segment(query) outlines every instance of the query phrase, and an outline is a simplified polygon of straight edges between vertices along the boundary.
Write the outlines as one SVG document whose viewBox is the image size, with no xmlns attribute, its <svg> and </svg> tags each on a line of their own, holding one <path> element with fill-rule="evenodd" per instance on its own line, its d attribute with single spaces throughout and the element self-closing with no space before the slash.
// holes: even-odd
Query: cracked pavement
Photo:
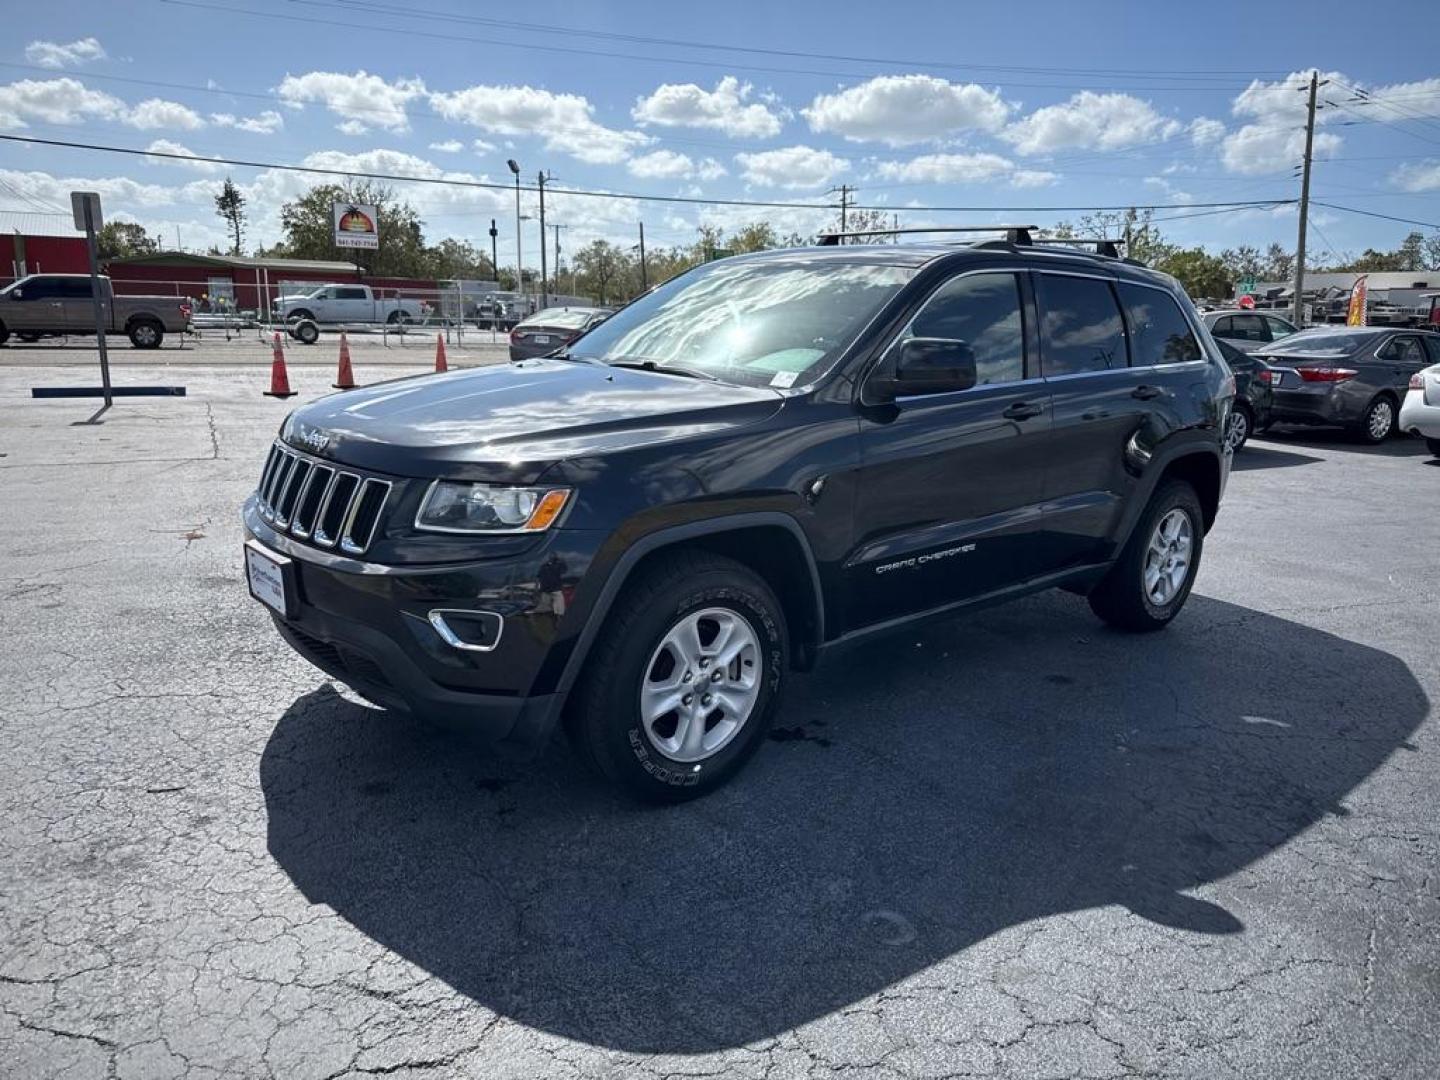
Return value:
<svg viewBox="0 0 1440 1080">
<path fill-rule="evenodd" d="M 239 509 L 287 405 L 262 398 L 264 359 L 247 368 L 125 369 L 117 380 L 187 382 L 189 398 L 120 401 L 100 425 L 81 426 L 93 403 L 27 401 L 32 382 L 86 381 L 81 373 L 0 367 L 0 761 L 0 1072 L 12 1078 L 707 1077 L 781 1078 L 1434 1077 L 1440 1070 L 1440 749 L 1433 702 L 1440 693 L 1439 473 L 1414 440 L 1370 450 L 1318 432 L 1256 441 L 1241 455 L 1191 603 L 1166 633 L 1132 638 L 1103 629 L 1080 598 L 1055 592 L 872 644 L 791 684 L 773 739 L 733 785 L 700 803 L 664 810 L 628 805 L 580 769 L 561 739 L 536 763 L 513 765 L 359 701 L 287 650 L 242 584 Z"/>
</svg>

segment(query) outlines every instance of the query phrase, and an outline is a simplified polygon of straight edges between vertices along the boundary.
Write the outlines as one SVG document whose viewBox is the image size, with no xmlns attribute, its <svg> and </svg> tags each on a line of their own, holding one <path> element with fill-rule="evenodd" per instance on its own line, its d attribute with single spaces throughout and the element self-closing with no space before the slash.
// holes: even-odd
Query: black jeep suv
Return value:
<svg viewBox="0 0 1440 1080">
<path fill-rule="evenodd" d="M 673 801 L 710 791 L 734 774 L 763 740 L 788 673 L 869 635 L 1058 585 L 1085 594 L 1101 619 L 1130 631 L 1162 628 L 1185 604 L 1229 471 L 1224 439 L 1234 380 L 1185 295 L 1172 279 L 1116 257 L 1039 245 L 1018 228 L 1005 239 L 955 245 L 825 246 L 728 258 L 698 267 L 655 289 L 550 358 L 404 379 L 329 396 L 296 410 L 284 423 L 245 511 L 247 581 L 287 641 L 307 659 L 374 702 L 459 726 L 502 748 L 538 750 L 561 719 L 581 754 L 605 775 L 647 798 Z"/>
</svg>

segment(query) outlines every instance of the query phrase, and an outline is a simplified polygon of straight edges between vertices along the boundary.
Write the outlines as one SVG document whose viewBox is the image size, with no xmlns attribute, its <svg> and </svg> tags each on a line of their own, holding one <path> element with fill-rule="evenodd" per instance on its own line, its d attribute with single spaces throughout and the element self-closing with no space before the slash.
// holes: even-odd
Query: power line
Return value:
<svg viewBox="0 0 1440 1080">
<path fill-rule="evenodd" d="M 244 15 L 263 19 L 342 28 L 353 33 L 358 29 L 372 30 L 386 36 L 404 36 L 451 43 L 462 42 L 501 48 L 515 48 L 564 54 L 594 56 L 667 65 L 701 67 L 729 72 L 737 71 L 816 76 L 847 79 L 863 77 L 874 73 L 806 68 L 768 66 L 689 58 L 683 59 L 655 53 L 631 53 L 475 37 L 461 34 L 373 24 L 358 24 L 353 20 L 328 19 L 188 0 L 159 0 L 163 3 L 227 16 Z M 1202 90 L 1243 90 L 1241 86 L 1203 84 L 1194 86 L 1175 85 L 1133 86 L 1128 89 L 1167 92 Z M 1055 83 L 1024 83 L 1007 80 L 1007 85 L 1024 88 L 1049 89 L 1114 89 L 1113 84 L 1084 86 Z M 343 11 L 356 13 L 357 9 L 344 6 Z"/>
<path fill-rule="evenodd" d="M 355 178 L 511 192 L 515 185 L 497 182 L 376 172 L 362 169 L 344 169 L 289 164 L 224 157 L 213 157 L 199 160 L 238 167 Z M 1188 203 L 1133 203 L 1103 206 L 1070 205 L 1058 206 L 916 206 L 898 208 L 922 212 L 1031 212 L 1040 213 L 1217 208 L 1245 208 L 1253 205 L 1255 200 Z M 678 204 L 819 210 L 834 210 L 834 204 L 673 196 L 551 187 L 552 192 L 572 196 Z M 179 161 L 193 164 L 197 159 L 193 156 L 163 151 L 15 135 L 0 135 L 0 141 Z M 851 204 L 850 209 L 894 211 L 896 206 Z M 521 184 L 521 191 L 538 192 L 538 187 Z M 1277 204 L 1295 202 L 1291 199 L 1273 200 Z"/>
<path fill-rule="evenodd" d="M 1317 200 L 1312 200 L 1312 205 L 1321 206 L 1334 210 L 1386 220 L 1434 229 L 1440 229 L 1440 223 L 1424 221 L 1379 213 Z"/>
<path fill-rule="evenodd" d="M 1034 74 L 1087 75 L 1107 77 L 1153 77 L 1170 79 L 1232 77 L 1256 77 L 1267 74 L 1280 75 L 1286 73 L 1279 69 L 1258 72 L 1234 70 L 1120 69 L 981 64 L 878 57 L 743 46 L 683 39 L 662 38 L 551 24 L 534 24 L 483 16 L 461 15 L 408 5 L 403 7 L 366 0 L 293 0 L 305 6 L 330 8 L 491 27 L 529 33 L 619 41 L 627 43 L 773 56 L 794 59 L 821 60 L 847 63 L 888 65 L 906 68 L 935 68 L 959 71 L 1018 72 Z"/>
</svg>

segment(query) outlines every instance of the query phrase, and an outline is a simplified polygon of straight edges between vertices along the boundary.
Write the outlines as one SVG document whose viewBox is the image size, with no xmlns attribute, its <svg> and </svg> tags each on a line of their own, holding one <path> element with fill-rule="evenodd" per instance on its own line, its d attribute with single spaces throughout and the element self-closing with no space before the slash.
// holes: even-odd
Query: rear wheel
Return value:
<svg viewBox="0 0 1440 1080">
<path fill-rule="evenodd" d="M 1232 410 L 1227 425 L 1225 442 L 1228 449 L 1238 451 L 1245 445 L 1254 427 L 1254 420 L 1248 406 L 1238 403 Z"/>
<path fill-rule="evenodd" d="M 639 798 L 655 802 L 678 802 L 709 793 L 732 777 L 758 748 L 770 724 L 788 661 L 783 610 L 765 581 L 743 564 L 707 553 L 687 552 L 663 559 L 623 593 L 587 663 L 584 674 L 569 705 L 566 727 L 579 752 L 602 774 Z"/>
<path fill-rule="evenodd" d="M 411 320 L 409 314 L 401 310 L 391 311 L 386 321 L 393 326 L 400 326 L 407 325 Z"/>
<path fill-rule="evenodd" d="M 1091 608 L 1103 621 L 1122 629 L 1139 632 L 1157 630 L 1168 624 L 1179 612 L 1188 598 L 1199 565 L 1204 539 L 1204 515 L 1196 491 L 1185 481 L 1169 480 L 1156 491 L 1115 565 L 1088 596 Z"/>
<path fill-rule="evenodd" d="M 1394 401 L 1386 395 L 1379 395 L 1370 402 L 1361 421 L 1355 430 L 1359 440 L 1372 445 L 1382 443 L 1394 433 L 1396 426 L 1396 409 Z"/>
<path fill-rule="evenodd" d="M 163 326 L 157 321 L 150 319 L 139 319 L 131 324 L 127 332 L 130 341 L 135 348 L 146 349 L 158 348 L 163 340 L 164 332 Z"/>
<path fill-rule="evenodd" d="M 1440 458 L 1440 438 L 1431 438 L 1427 437 L 1425 441 L 1428 451 L 1435 457 Z"/>
</svg>

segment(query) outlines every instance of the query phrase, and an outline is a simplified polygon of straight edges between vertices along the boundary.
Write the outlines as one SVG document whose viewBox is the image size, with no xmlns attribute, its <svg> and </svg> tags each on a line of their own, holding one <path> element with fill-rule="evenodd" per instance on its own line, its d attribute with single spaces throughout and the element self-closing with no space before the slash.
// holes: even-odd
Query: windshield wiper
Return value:
<svg viewBox="0 0 1440 1080">
<path fill-rule="evenodd" d="M 664 364 L 648 359 L 622 359 L 605 362 L 608 366 L 679 375 L 714 382 L 722 381 L 715 375 L 695 368 Z"/>
</svg>

